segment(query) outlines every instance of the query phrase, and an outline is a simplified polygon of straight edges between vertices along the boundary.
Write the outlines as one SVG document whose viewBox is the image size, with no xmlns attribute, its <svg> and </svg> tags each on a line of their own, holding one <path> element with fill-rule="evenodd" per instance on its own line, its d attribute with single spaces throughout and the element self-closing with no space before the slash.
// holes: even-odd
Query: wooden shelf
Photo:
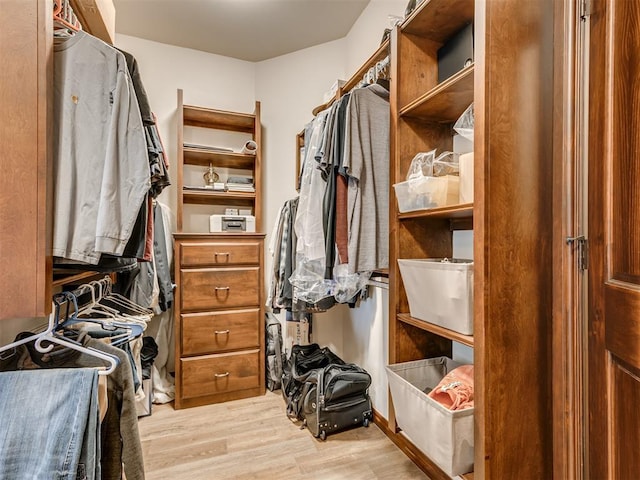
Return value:
<svg viewBox="0 0 640 480">
<path fill-rule="evenodd" d="M 474 344 L 474 340 L 473 336 L 462 334 L 440 326 L 432 324 L 428 322 L 411 317 L 410 314 L 402 313 L 396 315 L 399 321 L 409 324 L 423 330 L 430 332 L 468 346 L 473 348 Z"/>
<path fill-rule="evenodd" d="M 426 38 L 438 43 L 444 43 L 451 37 L 466 25 L 473 22 L 474 18 L 474 0 L 424 0 L 421 4 L 403 23 L 401 27 L 403 33 L 415 35 Z"/>
<path fill-rule="evenodd" d="M 183 190 L 183 202 L 191 204 L 203 204 L 207 205 L 212 204 L 235 205 L 252 205 L 256 197 L 256 193 L 244 192 L 219 192 L 193 191 Z"/>
<path fill-rule="evenodd" d="M 183 105 L 184 125 L 189 126 L 201 127 L 249 133 L 254 133 L 255 123 L 255 115 L 217 110 L 194 106 Z"/>
<path fill-rule="evenodd" d="M 65 285 L 72 284 L 91 278 L 98 276 L 104 277 L 109 274 L 92 271 L 83 272 L 74 274 L 70 274 L 69 272 L 62 272 L 54 271 L 54 275 L 57 276 L 58 274 L 62 275 L 58 278 L 54 278 L 52 285 L 54 287 L 61 287 Z"/>
<path fill-rule="evenodd" d="M 456 121 L 460 116 L 473 101 L 474 95 L 474 65 L 472 64 L 451 77 L 400 110 L 400 116 L 418 118 L 431 121 L 447 123 Z"/>
<path fill-rule="evenodd" d="M 248 155 L 240 153 L 214 151 L 206 148 L 184 147 L 183 150 L 184 160 L 184 164 L 203 166 L 208 166 L 210 162 L 216 167 L 226 168 L 247 169 L 253 169 L 255 159 L 255 155 Z"/>
<path fill-rule="evenodd" d="M 452 219 L 461 218 L 469 218 L 473 217 L 473 206 L 472 202 L 467 204 L 461 204 L 415 211 L 398 214 L 398 219 L 401 220 L 419 218 L 448 218 Z"/>
<path fill-rule="evenodd" d="M 329 102 L 314 108 L 312 112 L 314 116 L 329 107 L 335 101 L 342 96 L 343 92 L 348 92 L 358 85 L 367 71 L 378 62 L 383 60 L 389 53 L 389 40 L 385 40 L 380 46 L 372 55 L 352 76 L 338 91 L 334 97 Z"/>
</svg>

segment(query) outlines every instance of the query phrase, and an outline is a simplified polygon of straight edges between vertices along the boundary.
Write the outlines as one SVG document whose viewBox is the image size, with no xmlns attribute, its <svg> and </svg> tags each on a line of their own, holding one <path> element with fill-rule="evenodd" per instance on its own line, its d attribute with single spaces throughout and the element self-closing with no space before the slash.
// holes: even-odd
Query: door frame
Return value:
<svg viewBox="0 0 640 480">
<path fill-rule="evenodd" d="M 587 398 L 586 371 L 588 360 L 587 340 L 588 336 L 586 304 L 587 272 L 579 269 L 580 256 L 578 244 L 567 239 L 587 234 L 586 215 L 587 198 L 586 183 L 587 142 L 586 133 L 586 110 L 588 67 L 585 63 L 585 41 L 588 42 L 588 21 L 584 21 L 587 5 L 584 0 L 565 0 L 554 3 L 554 108 L 553 143 L 553 234 L 552 257 L 553 263 L 552 374 L 553 436 L 553 478 L 582 480 L 588 477 L 586 403 Z"/>
</svg>

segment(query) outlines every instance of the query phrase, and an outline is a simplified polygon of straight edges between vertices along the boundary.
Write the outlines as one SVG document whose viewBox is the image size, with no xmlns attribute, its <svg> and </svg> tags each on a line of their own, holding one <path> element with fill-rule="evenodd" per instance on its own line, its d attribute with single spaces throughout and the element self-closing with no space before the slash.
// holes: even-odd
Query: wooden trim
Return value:
<svg viewBox="0 0 640 480">
<path fill-rule="evenodd" d="M 553 202 L 555 206 L 553 218 L 553 302 L 552 355 L 553 447 L 553 478 L 568 478 L 578 480 L 584 479 L 584 386 L 583 379 L 585 330 L 580 304 L 585 280 L 576 268 L 577 262 L 574 248 L 566 243 L 566 238 L 579 234 L 581 226 L 581 197 L 578 178 L 581 149 L 579 144 L 581 119 L 579 108 L 582 89 L 579 78 L 582 67 L 578 49 L 578 36 L 582 27 L 576 7 L 576 2 L 554 2 L 554 34 L 556 47 L 554 51 L 554 123 Z"/>
<path fill-rule="evenodd" d="M 177 223 L 177 232 L 183 232 L 183 194 L 184 176 L 183 172 L 184 166 L 184 120 L 183 97 L 183 89 L 177 89 L 177 112 L 178 116 L 177 121 L 177 156 L 178 160 L 177 171 L 177 211 L 176 215 Z"/>
<path fill-rule="evenodd" d="M 263 145 L 261 119 L 261 105 L 259 101 L 255 102 L 253 133 L 253 139 L 257 145 L 257 151 L 255 155 L 255 160 L 253 173 L 255 190 L 255 199 L 253 207 L 256 226 L 256 231 L 260 232 L 264 229 L 263 222 L 263 202 L 264 200 L 262 190 L 263 186 L 262 173 L 262 167 Z"/>
<path fill-rule="evenodd" d="M 422 320 L 417 319 L 406 313 L 399 313 L 397 317 L 399 321 L 412 325 L 422 330 L 428 331 L 470 347 L 474 347 L 474 340 L 473 336 L 460 333 Z"/>
<path fill-rule="evenodd" d="M 469 218 L 473 217 L 473 204 L 461 204 L 455 205 L 420 210 L 397 214 L 399 220 L 421 218 L 448 218 L 452 219 L 457 218 Z"/>
</svg>

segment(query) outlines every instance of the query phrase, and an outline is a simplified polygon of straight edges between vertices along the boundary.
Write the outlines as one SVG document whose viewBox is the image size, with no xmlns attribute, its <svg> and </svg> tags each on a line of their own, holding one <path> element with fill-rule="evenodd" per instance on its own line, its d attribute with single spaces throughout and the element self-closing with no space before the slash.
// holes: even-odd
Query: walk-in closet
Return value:
<svg viewBox="0 0 640 480">
<path fill-rule="evenodd" d="M 479 480 L 483 479 L 630 480 L 640 478 L 640 417 L 635 413 L 640 394 L 640 133 L 640 1 L 629 0 L 0 0 L 0 112 L 0 269 L 0 480 L 220 480 L 277 479 Z"/>
</svg>

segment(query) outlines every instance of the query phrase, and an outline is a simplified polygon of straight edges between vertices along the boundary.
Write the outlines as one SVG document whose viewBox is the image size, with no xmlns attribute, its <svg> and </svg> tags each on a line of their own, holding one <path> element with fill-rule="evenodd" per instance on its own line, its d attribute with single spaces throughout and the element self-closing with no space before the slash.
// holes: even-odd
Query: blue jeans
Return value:
<svg viewBox="0 0 640 480">
<path fill-rule="evenodd" d="M 99 469 L 99 426 L 97 394 L 98 377 L 95 369 L 72 369 L 28 370 L 0 373 L 0 479 L 55 480 L 95 479 Z"/>
</svg>

